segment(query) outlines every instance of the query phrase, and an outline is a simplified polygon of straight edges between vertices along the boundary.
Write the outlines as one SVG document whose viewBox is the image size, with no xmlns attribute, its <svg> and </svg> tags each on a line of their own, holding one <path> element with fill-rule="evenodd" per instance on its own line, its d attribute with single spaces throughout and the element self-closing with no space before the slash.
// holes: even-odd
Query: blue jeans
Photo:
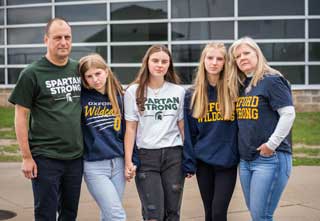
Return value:
<svg viewBox="0 0 320 221">
<path fill-rule="evenodd" d="M 122 205 L 122 199 L 124 191 L 125 186 L 124 167 L 124 162 L 123 158 L 115 158 L 113 159 L 97 161 L 84 161 L 84 178 L 88 189 L 100 208 L 102 221 L 126 221 L 126 215 L 124 209 Z"/>
<path fill-rule="evenodd" d="M 34 157 L 38 170 L 38 177 L 32 180 L 32 185 L 34 197 L 34 215 L 36 221 L 57 221 L 57 211 L 58 213 L 58 221 L 75 221 L 77 216 L 78 206 L 81 188 L 83 168 L 83 159 L 81 158 L 70 160 L 62 160 L 52 159 L 40 156 Z"/>
<path fill-rule="evenodd" d="M 171 221 L 176 221 L 180 220 L 180 209 L 181 205 L 184 181 L 184 178 L 182 170 L 182 146 L 177 146 L 175 147 L 170 147 L 159 149 L 139 149 L 138 152 L 139 158 L 141 163 L 135 179 L 138 192 L 142 207 L 142 212 L 144 220 Z"/>
<path fill-rule="evenodd" d="M 240 179 L 242 188 L 245 198 L 246 204 L 250 212 L 253 221 L 273 221 L 273 215 L 291 173 L 292 165 L 292 158 L 291 154 L 279 151 L 274 153 L 272 156 L 268 157 L 260 156 L 255 160 L 251 161 L 240 160 Z"/>
</svg>

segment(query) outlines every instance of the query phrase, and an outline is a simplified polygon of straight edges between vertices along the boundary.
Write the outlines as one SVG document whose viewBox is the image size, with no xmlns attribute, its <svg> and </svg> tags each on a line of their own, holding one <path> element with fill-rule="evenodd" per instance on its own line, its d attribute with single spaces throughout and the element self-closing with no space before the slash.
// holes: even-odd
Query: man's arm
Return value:
<svg viewBox="0 0 320 221">
<path fill-rule="evenodd" d="M 20 149 L 22 156 L 22 173 L 23 171 L 25 177 L 29 179 L 36 178 L 37 176 L 37 166 L 34 160 L 33 159 L 30 149 L 28 139 L 28 125 L 27 127 L 28 119 L 29 109 L 17 104 L 15 106 L 15 130 L 17 139 Z"/>
</svg>

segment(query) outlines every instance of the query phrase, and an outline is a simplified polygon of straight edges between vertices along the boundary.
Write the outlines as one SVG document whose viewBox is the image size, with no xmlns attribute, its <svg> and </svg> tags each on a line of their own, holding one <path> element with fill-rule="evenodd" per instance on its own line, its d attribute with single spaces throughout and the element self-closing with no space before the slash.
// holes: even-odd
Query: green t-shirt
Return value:
<svg viewBox="0 0 320 221">
<path fill-rule="evenodd" d="M 80 92 L 81 88 L 80 84 L 81 80 L 77 73 L 77 62 L 71 59 L 68 62 L 65 66 L 57 66 L 51 63 L 44 57 L 38 61 L 34 62 L 22 71 L 14 89 L 9 99 L 9 102 L 23 106 L 30 109 L 29 130 L 28 138 L 32 156 L 44 156 L 50 158 L 65 160 L 74 159 L 82 156 L 83 152 L 83 143 L 81 131 L 81 119 Z"/>
</svg>

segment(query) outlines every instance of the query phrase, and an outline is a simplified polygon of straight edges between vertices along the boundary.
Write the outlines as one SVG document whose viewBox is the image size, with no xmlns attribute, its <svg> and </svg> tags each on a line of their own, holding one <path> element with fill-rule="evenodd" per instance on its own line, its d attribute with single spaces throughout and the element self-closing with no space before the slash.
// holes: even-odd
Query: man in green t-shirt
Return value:
<svg viewBox="0 0 320 221">
<path fill-rule="evenodd" d="M 27 179 L 31 179 L 34 196 L 34 212 L 35 220 L 49 221 L 56 220 L 57 211 L 60 219 L 69 221 L 76 220 L 81 186 L 83 166 L 82 156 L 83 152 L 83 145 L 80 121 L 81 117 L 80 96 L 80 79 L 77 73 L 77 62 L 69 58 L 72 45 L 71 27 L 66 21 L 60 18 L 56 18 L 49 21 L 46 27 L 44 39 L 47 49 L 45 56 L 29 65 L 22 71 L 8 102 L 15 104 L 15 128 L 17 138 L 22 155 L 22 171 Z"/>
</svg>

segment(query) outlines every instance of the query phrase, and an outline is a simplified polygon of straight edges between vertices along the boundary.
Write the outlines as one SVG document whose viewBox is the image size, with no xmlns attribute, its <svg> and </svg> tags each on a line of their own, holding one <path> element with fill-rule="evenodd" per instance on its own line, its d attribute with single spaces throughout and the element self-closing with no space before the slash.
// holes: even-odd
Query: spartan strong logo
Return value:
<svg viewBox="0 0 320 221">
<path fill-rule="evenodd" d="M 155 120 L 162 120 L 163 118 L 163 112 L 161 111 L 159 111 L 155 113 Z"/>
<path fill-rule="evenodd" d="M 145 110 L 149 112 L 144 116 L 147 117 L 154 117 L 155 120 L 163 120 L 164 117 L 170 116 L 174 116 L 176 115 L 171 112 L 177 110 L 179 106 L 179 97 L 173 97 L 169 98 L 148 98 L 145 103 Z"/>
</svg>

